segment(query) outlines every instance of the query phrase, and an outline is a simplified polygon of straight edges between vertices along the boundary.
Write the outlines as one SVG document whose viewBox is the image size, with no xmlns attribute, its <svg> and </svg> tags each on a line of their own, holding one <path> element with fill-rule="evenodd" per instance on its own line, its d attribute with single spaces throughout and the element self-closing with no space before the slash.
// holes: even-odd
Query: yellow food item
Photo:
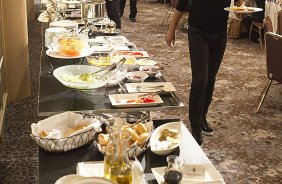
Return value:
<svg viewBox="0 0 282 184">
<path fill-rule="evenodd" d="M 39 133 L 39 137 L 43 138 L 48 136 L 48 132 L 44 130 L 40 132 Z"/>
<path fill-rule="evenodd" d="M 82 41 L 78 38 L 68 37 L 70 38 L 63 38 L 59 40 L 58 41 L 58 50 L 62 55 L 69 56 L 79 56 L 84 46 Z"/>
<path fill-rule="evenodd" d="M 143 123 L 138 123 L 136 129 L 139 134 L 143 134 L 144 133 L 149 131 L 147 129 Z"/>
<path fill-rule="evenodd" d="M 75 132 L 79 130 L 84 128 L 85 127 L 87 126 L 85 125 L 77 125 L 79 126 L 75 126 L 68 129 L 64 132 L 64 137 L 68 137 L 69 136 Z"/>
<path fill-rule="evenodd" d="M 174 129 L 163 129 L 160 133 L 159 141 L 160 139 L 160 141 L 164 141 L 167 140 L 168 137 L 171 138 L 177 139 L 179 132 L 178 130 Z"/>
<path fill-rule="evenodd" d="M 98 143 L 104 146 L 107 145 L 109 138 L 109 134 L 102 134 L 102 133 L 98 135 Z"/>
<path fill-rule="evenodd" d="M 92 57 L 94 58 L 90 58 L 88 61 L 89 64 L 97 66 L 108 66 L 112 64 L 111 59 L 110 57 Z"/>
<path fill-rule="evenodd" d="M 150 135 L 148 132 L 146 132 L 144 133 L 139 136 L 137 142 L 138 140 L 138 145 L 142 145 L 148 138 Z"/>
</svg>

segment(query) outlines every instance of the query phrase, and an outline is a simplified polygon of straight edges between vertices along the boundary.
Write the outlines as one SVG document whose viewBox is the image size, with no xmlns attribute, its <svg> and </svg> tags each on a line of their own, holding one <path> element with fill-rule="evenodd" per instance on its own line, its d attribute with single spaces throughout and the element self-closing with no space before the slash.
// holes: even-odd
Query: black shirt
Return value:
<svg viewBox="0 0 282 184">
<path fill-rule="evenodd" d="M 228 12 L 223 9 L 230 6 L 231 0 L 179 0 L 176 8 L 179 12 L 180 11 L 184 12 L 189 2 L 190 1 L 192 1 L 190 9 L 189 20 L 188 24 L 191 26 L 201 29 L 202 31 L 209 32 L 222 32 L 227 30 L 227 23 L 229 12 Z"/>
</svg>

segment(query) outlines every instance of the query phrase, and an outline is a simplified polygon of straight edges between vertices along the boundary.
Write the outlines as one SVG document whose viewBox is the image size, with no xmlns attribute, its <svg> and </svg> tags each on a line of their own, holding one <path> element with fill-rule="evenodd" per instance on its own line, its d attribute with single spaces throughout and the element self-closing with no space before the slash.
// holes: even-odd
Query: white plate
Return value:
<svg viewBox="0 0 282 184">
<path fill-rule="evenodd" d="M 109 180 L 104 178 L 94 177 L 81 177 L 76 179 L 75 179 L 70 182 L 70 184 L 115 184 L 115 183 Z"/>
<path fill-rule="evenodd" d="M 55 50 L 54 50 L 51 48 L 49 48 L 46 52 L 47 55 L 54 58 L 67 59 L 81 58 L 84 57 L 91 55 L 93 53 L 93 49 L 89 48 L 87 48 L 83 49 L 80 55 L 78 56 L 65 56 L 61 54 Z"/>
<path fill-rule="evenodd" d="M 67 4 L 82 4 L 80 3 L 82 2 L 73 0 L 67 1 L 69 0 L 66 0 L 62 1 L 62 3 Z"/>
<path fill-rule="evenodd" d="M 67 175 L 60 178 L 54 183 L 57 184 L 69 184 L 71 180 L 72 180 L 82 177 L 76 174 L 69 174 L 71 175 Z"/>
<path fill-rule="evenodd" d="M 127 45 L 125 46 L 131 45 L 131 44 L 126 37 L 122 36 L 105 36 L 104 39 L 105 39 L 110 43 L 116 45 Z"/>
<path fill-rule="evenodd" d="M 182 137 L 181 124 L 183 122 L 170 122 L 172 123 L 167 123 L 160 126 L 155 129 L 152 134 L 150 140 L 151 151 L 156 154 L 159 155 L 167 155 L 172 152 L 180 145 L 182 141 Z M 160 134 L 163 129 L 174 129 L 178 130 L 179 133 L 177 138 L 179 142 L 176 144 L 171 145 L 169 148 L 160 149 L 156 149 L 156 144 L 158 140 L 159 142 Z"/>
<path fill-rule="evenodd" d="M 142 59 L 138 59 L 137 61 L 137 64 L 140 66 L 152 66 L 157 64 L 157 62 L 153 60 L 146 58 Z"/>
<path fill-rule="evenodd" d="M 223 9 L 230 12 L 239 13 L 252 13 L 256 12 L 263 11 L 263 9 L 254 7 L 247 7 L 243 10 L 232 10 L 231 7 L 227 7 Z"/>
<path fill-rule="evenodd" d="M 134 102 L 130 103 L 127 103 L 128 100 L 134 100 L 138 99 L 138 95 L 143 94 L 141 93 L 136 93 L 134 94 L 115 94 L 109 95 L 110 100 L 112 105 L 116 107 L 140 107 L 155 106 L 160 104 L 164 102 L 163 101 L 159 95 L 155 95 L 153 96 L 154 100 L 154 102 L 142 103 L 138 103 Z"/>
<path fill-rule="evenodd" d="M 111 52 L 110 55 L 111 56 L 123 55 L 127 55 L 132 56 L 136 58 L 144 58 L 149 57 L 149 55 L 147 51 L 113 51 L 115 52 Z"/>
<path fill-rule="evenodd" d="M 184 165 L 183 173 L 183 177 L 181 182 L 179 183 L 182 184 L 202 184 L 206 183 L 211 184 L 222 184 L 225 182 L 220 174 L 212 164 L 209 164 L 203 165 L 205 168 L 205 175 L 204 179 L 198 179 L 198 177 L 190 176 L 192 175 L 187 175 L 185 172 L 185 167 L 187 167 L 189 165 L 187 164 Z M 163 178 L 164 172 L 164 171 L 166 167 L 159 167 L 157 168 L 153 168 L 151 169 L 158 183 L 161 184 L 164 182 L 164 176 Z"/>
<path fill-rule="evenodd" d="M 172 83 L 170 82 L 145 82 L 141 83 L 126 83 L 125 86 L 126 88 L 129 93 L 144 92 L 153 92 L 161 90 L 164 90 L 166 92 L 175 92 L 176 90 Z M 163 87 L 150 88 L 150 87 L 159 86 L 161 85 L 165 86 Z M 141 86 L 141 87 L 140 91 L 136 90 L 137 86 Z"/>
</svg>

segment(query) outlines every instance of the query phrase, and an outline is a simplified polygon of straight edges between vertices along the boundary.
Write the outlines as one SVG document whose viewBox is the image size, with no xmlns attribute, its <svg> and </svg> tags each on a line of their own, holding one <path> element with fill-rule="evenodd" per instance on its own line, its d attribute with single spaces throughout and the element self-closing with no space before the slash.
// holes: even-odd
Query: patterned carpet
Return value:
<svg viewBox="0 0 282 184">
<path fill-rule="evenodd" d="M 218 75 L 213 101 L 207 118 L 215 131 L 214 137 L 204 137 L 204 151 L 215 166 L 221 173 L 227 184 L 279 184 L 282 180 L 282 105 L 282 85 L 272 86 L 259 113 L 255 113 L 259 96 L 267 81 L 265 66 L 265 54 L 260 48 L 259 44 L 249 43 L 247 39 L 236 39 L 228 41 L 225 57 Z M 41 25 L 38 21 L 29 22 L 29 35 L 30 63 L 32 86 L 32 95 L 28 98 L 19 102 L 12 103 L 8 105 L 4 127 L 4 142 L 0 146 L 0 184 L 16 184 L 38 183 L 38 156 L 37 147 L 29 137 L 30 129 L 30 124 L 38 121 L 37 112 L 37 99 L 40 52 L 41 39 L 40 30 Z M 128 17 L 129 6 L 126 7 L 122 23 L 122 30 L 127 38 L 138 46 L 148 51 L 151 56 L 166 69 L 163 73 L 167 80 L 173 82 L 182 101 L 187 104 L 191 78 L 191 73 L 187 43 L 187 35 L 183 28 L 177 31 L 176 44 L 171 48 L 167 47 L 164 40 L 164 35 L 168 25 L 160 25 L 167 10 L 167 5 L 156 3 L 144 3 L 139 1 L 138 8 L 137 23 L 131 23 Z M 188 114 L 188 108 L 181 111 L 153 112 L 154 118 L 181 117 L 189 129 Z"/>
</svg>

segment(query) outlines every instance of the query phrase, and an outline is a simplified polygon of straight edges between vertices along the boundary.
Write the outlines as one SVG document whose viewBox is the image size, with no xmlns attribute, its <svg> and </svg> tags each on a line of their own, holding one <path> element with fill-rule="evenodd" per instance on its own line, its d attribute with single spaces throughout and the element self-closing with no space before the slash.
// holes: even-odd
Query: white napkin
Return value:
<svg viewBox="0 0 282 184">
<path fill-rule="evenodd" d="M 135 156 L 135 160 L 132 165 L 132 183 L 135 184 L 146 184 L 144 172 L 143 168 L 141 164 Z"/>
</svg>

